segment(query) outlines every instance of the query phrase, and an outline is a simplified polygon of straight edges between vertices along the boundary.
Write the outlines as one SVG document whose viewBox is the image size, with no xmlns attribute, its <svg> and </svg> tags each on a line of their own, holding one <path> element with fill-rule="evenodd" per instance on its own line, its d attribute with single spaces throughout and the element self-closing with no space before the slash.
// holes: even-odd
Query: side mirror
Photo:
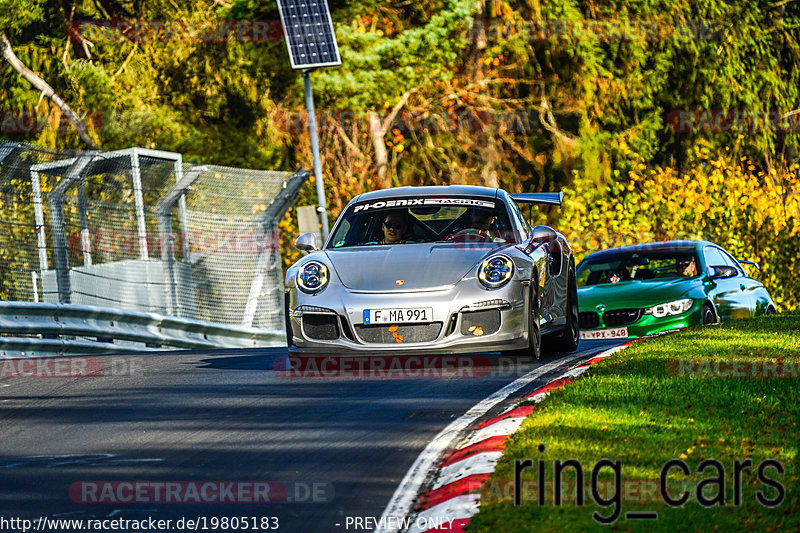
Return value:
<svg viewBox="0 0 800 533">
<path fill-rule="evenodd" d="M 303 233 L 296 239 L 294 244 L 296 248 L 306 253 L 310 253 L 318 250 L 319 249 L 317 245 L 316 236 L 314 233 Z"/>
<path fill-rule="evenodd" d="M 547 226 L 542 225 L 538 225 L 532 229 L 531 242 L 537 245 L 548 242 L 555 242 L 557 239 L 557 235 L 555 231 L 551 228 Z"/>
<path fill-rule="evenodd" d="M 722 279 L 734 277 L 738 275 L 739 273 L 737 269 L 733 267 L 729 266 L 712 266 L 710 279 Z"/>
</svg>

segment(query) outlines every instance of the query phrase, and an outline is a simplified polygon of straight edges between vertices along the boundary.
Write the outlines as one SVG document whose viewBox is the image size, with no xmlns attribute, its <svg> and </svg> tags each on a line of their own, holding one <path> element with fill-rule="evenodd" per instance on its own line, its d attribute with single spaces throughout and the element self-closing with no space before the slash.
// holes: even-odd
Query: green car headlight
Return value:
<svg viewBox="0 0 800 533">
<path fill-rule="evenodd" d="M 650 307 L 644 310 L 644 314 L 650 314 L 657 318 L 662 318 L 667 316 L 678 315 L 690 310 L 693 306 L 694 300 L 690 299 L 681 299 Z"/>
</svg>

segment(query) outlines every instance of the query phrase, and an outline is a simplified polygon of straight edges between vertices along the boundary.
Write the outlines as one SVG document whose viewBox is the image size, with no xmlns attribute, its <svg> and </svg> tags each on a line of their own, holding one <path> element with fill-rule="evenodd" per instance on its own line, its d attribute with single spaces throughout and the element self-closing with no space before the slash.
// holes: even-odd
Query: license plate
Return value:
<svg viewBox="0 0 800 533">
<path fill-rule="evenodd" d="M 619 328 L 615 328 L 598 330 L 581 331 L 581 339 L 611 339 L 624 338 L 628 337 L 628 332 L 627 327 L 623 327 Z"/>
<path fill-rule="evenodd" d="M 432 308 L 389 308 L 387 309 L 365 309 L 363 312 L 363 324 L 369 324 L 400 323 L 425 322 L 432 322 Z"/>
</svg>

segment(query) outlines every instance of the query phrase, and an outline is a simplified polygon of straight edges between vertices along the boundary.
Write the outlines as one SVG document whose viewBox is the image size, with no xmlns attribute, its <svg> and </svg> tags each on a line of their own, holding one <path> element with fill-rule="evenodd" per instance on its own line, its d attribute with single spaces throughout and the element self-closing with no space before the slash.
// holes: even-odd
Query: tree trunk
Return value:
<svg viewBox="0 0 800 533">
<path fill-rule="evenodd" d="M 378 115 L 375 111 L 369 111 L 368 114 L 370 135 L 372 140 L 375 154 L 375 163 L 379 181 L 384 187 L 387 186 L 385 179 L 388 166 L 388 156 L 384 139 L 386 131 L 383 126 Z"/>
<path fill-rule="evenodd" d="M 100 149 L 88 134 L 86 128 L 83 123 L 75 114 L 71 109 L 58 95 L 50 85 L 32 71 L 21 61 L 17 57 L 14 53 L 10 43 L 4 32 L 0 31 L 0 49 L 2 55 L 15 70 L 45 96 L 51 99 L 56 106 L 66 115 L 75 127 L 80 137 L 89 148 L 95 150 Z"/>
<path fill-rule="evenodd" d="M 485 139 L 486 144 L 482 151 L 482 158 L 484 162 L 481 175 L 484 186 L 492 188 L 499 188 L 498 169 L 500 158 L 497 148 L 497 142 L 493 135 L 487 135 Z"/>
</svg>

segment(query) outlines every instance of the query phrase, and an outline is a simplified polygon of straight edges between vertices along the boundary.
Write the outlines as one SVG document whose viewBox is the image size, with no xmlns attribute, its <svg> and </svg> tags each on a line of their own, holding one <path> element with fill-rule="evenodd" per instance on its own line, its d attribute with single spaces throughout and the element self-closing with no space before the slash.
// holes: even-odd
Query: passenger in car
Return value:
<svg viewBox="0 0 800 533">
<path fill-rule="evenodd" d="M 406 214 L 398 211 L 388 213 L 384 219 L 382 226 L 384 234 L 384 238 L 380 242 L 380 244 L 398 244 L 406 242 L 408 235 L 407 235 L 410 225 Z"/>
</svg>

